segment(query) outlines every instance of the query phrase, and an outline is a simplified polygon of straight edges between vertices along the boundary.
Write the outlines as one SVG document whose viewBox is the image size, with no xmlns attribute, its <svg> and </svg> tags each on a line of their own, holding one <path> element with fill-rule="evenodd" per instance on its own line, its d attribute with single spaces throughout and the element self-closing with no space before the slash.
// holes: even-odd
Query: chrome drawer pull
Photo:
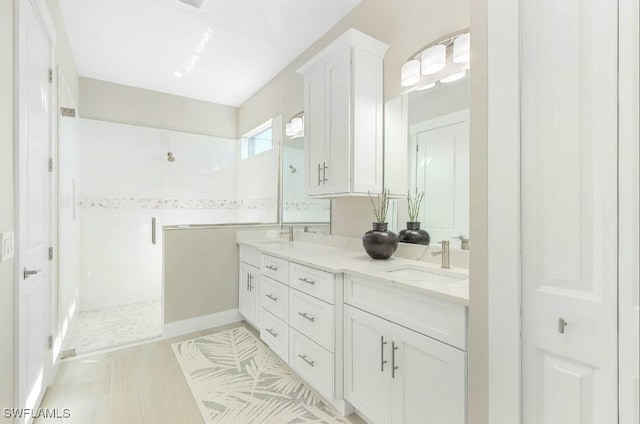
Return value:
<svg viewBox="0 0 640 424">
<path fill-rule="evenodd" d="M 309 316 L 306 312 L 304 313 L 298 312 L 298 316 L 299 315 L 308 320 L 312 322 L 315 322 L 315 318 L 311 316 Z"/>
<path fill-rule="evenodd" d="M 275 296 L 270 294 L 268 294 L 265 296 L 274 301 L 278 301 L 278 297 Z"/>
<path fill-rule="evenodd" d="M 311 285 L 315 285 L 315 281 L 313 280 L 309 280 L 305 277 L 301 277 L 303 278 L 299 278 L 299 280 L 306 283 Z"/>
<path fill-rule="evenodd" d="M 381 372 L 384 372 L 384 364 L 385 364 L 389 361 L 385 360 L 384 359 L 384 347 L 387 343 L 388 342 L 384 341 L 384 336 L 381 336 Z"/>
<path fill-rule="evenodd" d="M 278 333 L 277 333 L 272 330 L 268 328 L 265 329 L 265 330 L 274 337 L 276 338 L 278 337 Z"/>
<path fill-rule="evenodd" d="M 278 267 L 275 267 L 270 265 L 266 265 L 266 268 L 271 270 L 273 271 L 277 271 L 278 269 Z"/>
<path fill-rule="evenodd" d="M 395 344 L 395 342 L 392 342 L 392 378 L 395 378 L 395 371 L 398 370 L 399 367 L 395 365 L 395 351 L 399 349 L 398 348 Z"/>
<path fill-rule="evenodd" d="M 315 366 L 315 361 L 311 360 L 308 359 L 306 355 L 303 355 L 299 354 L 298 356 L 302 359 L 308 364 L 313 367 Z"/>
</svg>

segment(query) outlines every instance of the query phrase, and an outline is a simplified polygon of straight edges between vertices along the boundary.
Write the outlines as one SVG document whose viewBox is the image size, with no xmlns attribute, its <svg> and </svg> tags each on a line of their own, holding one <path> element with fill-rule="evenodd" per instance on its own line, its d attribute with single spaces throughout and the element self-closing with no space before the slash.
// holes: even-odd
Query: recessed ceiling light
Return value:
<svg viewBox="0 0 640 424">
<path fill-rule="evenodd" d="M 179 77 L 178 78 L 183 76 L 183 72 L 179 71 L 174 71 L 173 74 L 175 77 Z"/>
</svg>

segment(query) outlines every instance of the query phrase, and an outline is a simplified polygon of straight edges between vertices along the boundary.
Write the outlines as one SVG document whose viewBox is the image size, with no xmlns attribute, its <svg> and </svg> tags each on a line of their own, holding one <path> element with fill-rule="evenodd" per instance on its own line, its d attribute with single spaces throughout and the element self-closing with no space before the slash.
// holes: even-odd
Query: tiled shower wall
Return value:
<svg viewBox="0 0 640 424">
<path fill-rule="evenodd" d="M 87 310 L 162 299 L 162 226 L 254 222 L 277 222 L 277 183 L 278 153 L 276 149 L 246 160 L 239 160 L 237 140 L 98 121 L 80 119 L 80 190 L 78 205 L 80 211 L 80 309 Z M 156 243 L 152 244 L 152 221 L 156 219 Z M 175 162 L 167 161 L 167 152 L 172 152 Z"/>
</svg>

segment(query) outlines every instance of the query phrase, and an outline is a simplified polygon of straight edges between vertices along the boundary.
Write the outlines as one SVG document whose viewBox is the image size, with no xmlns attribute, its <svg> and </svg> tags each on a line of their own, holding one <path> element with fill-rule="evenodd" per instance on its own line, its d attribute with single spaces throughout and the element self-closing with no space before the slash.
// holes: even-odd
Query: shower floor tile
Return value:
<svg viewBox="0 0 640 424">
<path fill-rule="evenodd" d="M 69 348 L 75 348 L 77 355 L 126 345 L 161 337 L 161 303 L 157 301 L 151 301 L 120 306 L 111 308 L 83 311 L 79 313 L 71 337 Z"/>
</svg>

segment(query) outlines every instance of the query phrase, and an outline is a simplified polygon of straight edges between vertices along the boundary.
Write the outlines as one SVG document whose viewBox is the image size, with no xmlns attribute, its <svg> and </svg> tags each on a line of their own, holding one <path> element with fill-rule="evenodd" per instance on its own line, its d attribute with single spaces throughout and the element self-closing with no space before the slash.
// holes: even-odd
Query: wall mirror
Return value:
<svg viewBox="0 0 640 424">
<path fill-rule="evenodd" d="M 400 113 L 386 113 L 385 118 L 385 126 L 392 128 L 401 128 L 402 139 L 397 142 L 406 143 L 408 153 L 406 175 L 408 183 L 404 185 L 411 193 L 424 192 L 418 220 L 422 228 L 430 234 L 432 244 L 449 239 L 452 248 L 461 248 L 460 237 L 468 238 L 469 230 L 469 73 L 467 69 L 464 77 L 456 81 L 446 83 L 438 81 L 433 87 L 423 90 L 415 90 L 399 98 L 390 100 L 388 105 L 395 104 Z M 401 198 L 396 201 L 396 210 L 392 213 L 394 228 L 400 230 L 406 227 L 406 223 L 409 219 L 406 199 Z"/>
<path fill-rule="evenodd" d="M 311 199 L 305 196 L 304 143 L 304 137 L 297 137 L 292 139 L 284 141 L 282 151 L 281 173 L 282 177 L 282 221 L 283 225 L 292 224 L 330 224 L 330 200 L 324 199 Z"/>
</svg>

